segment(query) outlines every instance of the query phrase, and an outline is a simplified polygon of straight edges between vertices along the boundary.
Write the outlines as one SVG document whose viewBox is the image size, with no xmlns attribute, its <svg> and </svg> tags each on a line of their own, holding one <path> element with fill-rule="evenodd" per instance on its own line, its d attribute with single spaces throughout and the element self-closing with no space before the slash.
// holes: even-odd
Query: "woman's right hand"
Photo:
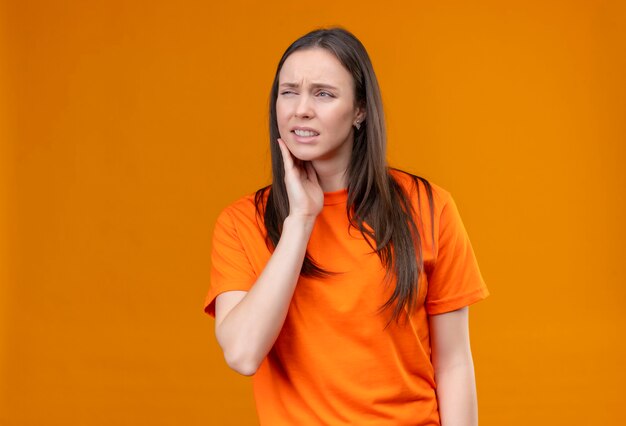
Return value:
<svg viewBox="0 0 626 426">
<path fill-rule="evenodd" d="M 324 194 L 318 180 L 316 172 L 310 161 L 302 161 L 294 157 L 291 153 L 283 140 L 278 137 L 278 142 L 282 155 L 285 174 L 285 184 L 288 194 L 290 210 L 289 216 L 299 216 L 306 219 L 315 219 L 322 209 L 324 200 Z"/>
</svg>

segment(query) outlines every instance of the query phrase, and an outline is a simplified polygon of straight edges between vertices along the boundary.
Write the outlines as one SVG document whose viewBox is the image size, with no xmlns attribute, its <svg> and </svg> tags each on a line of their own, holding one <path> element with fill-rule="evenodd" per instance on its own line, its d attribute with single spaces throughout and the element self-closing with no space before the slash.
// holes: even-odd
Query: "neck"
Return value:
<svg viewBox="0 0 626 426">
<path fill-rule="evenodd" d="M 323 192 L 332 192 L 347 188 L 348 184 L 348 168 L 351 156 L 353 143 L 350 136 L 350 142 L 342 144 L 338 150 L 330 155 L 326 158 L 321 158 L 311 161 L 316 173 Z"/>
<path fill-rule="evenodd" d="M 324 192 L 332 192 L 340 190 L 346 188 L 348 181 L 347 170 L 346 168 L 339 170 L 332 169 L 330 170 L 326 169 L 321 165 L 317 164 L 317 162 L 314 162 L 314 167 L 318 176 L 318 180 L 323 191 Z"/>
</svg>

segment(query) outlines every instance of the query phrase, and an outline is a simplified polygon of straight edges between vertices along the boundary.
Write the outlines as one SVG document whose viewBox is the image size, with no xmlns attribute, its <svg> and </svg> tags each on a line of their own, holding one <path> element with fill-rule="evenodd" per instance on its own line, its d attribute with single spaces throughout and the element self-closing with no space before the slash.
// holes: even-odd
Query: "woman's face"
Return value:
<svg viewBox="0 0 626 426">
<path fill-rule="evenodd" d="M 363 121 L 364 111 L 355 106 L 353 78 L 332 53 L 322 48 L 311 48 L 295 51 L 286 59 L 280 72 L 276 108 L 279 133 L 293 155 L 303 161 L 332 160 L 346 167 L 349 161 L 353 142 L 353 125 L 356 120 Z"/>
</svg>

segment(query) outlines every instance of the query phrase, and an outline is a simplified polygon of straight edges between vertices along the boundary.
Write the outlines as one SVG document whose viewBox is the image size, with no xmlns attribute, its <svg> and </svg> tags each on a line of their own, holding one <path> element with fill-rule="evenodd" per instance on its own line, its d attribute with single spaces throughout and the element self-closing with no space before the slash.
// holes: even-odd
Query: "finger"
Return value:
<svg viewBox="0 0 626 426">
<path fill-rule="evenodd" d="M 285 172 L 294 167 L 293 160 L 293 159 L 290 152 L 286 146 L 286 145 L 282 139 L 278 138 L 277 140 L 280 148 L 285 168 Z"/>
</svg>

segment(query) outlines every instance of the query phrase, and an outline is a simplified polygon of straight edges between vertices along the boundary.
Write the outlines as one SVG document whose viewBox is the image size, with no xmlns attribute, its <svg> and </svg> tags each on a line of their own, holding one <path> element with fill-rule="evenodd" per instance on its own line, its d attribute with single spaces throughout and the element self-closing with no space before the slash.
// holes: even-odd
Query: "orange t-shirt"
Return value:
<svg viewBox="0 0 626 426">
<path fill-rule="evenodd" d="M 380 261 L 357 229 L 349 229 L 346 211 L 347 189 L 325 193 L 323 210 L 318 216 L 307 247 L 310 254 L 324 269 L 344 272 L 324 279 L 299 277 L 284 325 L 273 347 L 253 377 L 253 386 L 260 425 L 440 425 L 433 366 L 430 359 L 429 315 L 452 311 L 486 298 L 489 293 L 480 273 L 473 250 L 453 199 L 447 191 L 433 183 L 435 245 L 431 244 L 431 224 L 428 197 L 423 183 L 419 184 L 421 206 L 418 210 L 416 185 L 408 174 L 390 168 L 390 173 L 405 188 L 422 220 L 416 221 L 420 232 L 426 274 L 420 277 L 417 304 L 408 321 L 393 322 L 383 331 L 392 309 L 376 314 L 377 309 L 387 301 L 392 293 L 395 282 L 385 288 L 383 281 L 385 271 Z M 249 194 L 225 208 L 219 216 L 213 234 L 211 285 L 205 301 L 205 312 L 215 317 L 215 296 L 229 290 L 250 290 L 271 255 L 265 244 L 262 220 L 256 217 L 253 194 Z"/>
</svg>

